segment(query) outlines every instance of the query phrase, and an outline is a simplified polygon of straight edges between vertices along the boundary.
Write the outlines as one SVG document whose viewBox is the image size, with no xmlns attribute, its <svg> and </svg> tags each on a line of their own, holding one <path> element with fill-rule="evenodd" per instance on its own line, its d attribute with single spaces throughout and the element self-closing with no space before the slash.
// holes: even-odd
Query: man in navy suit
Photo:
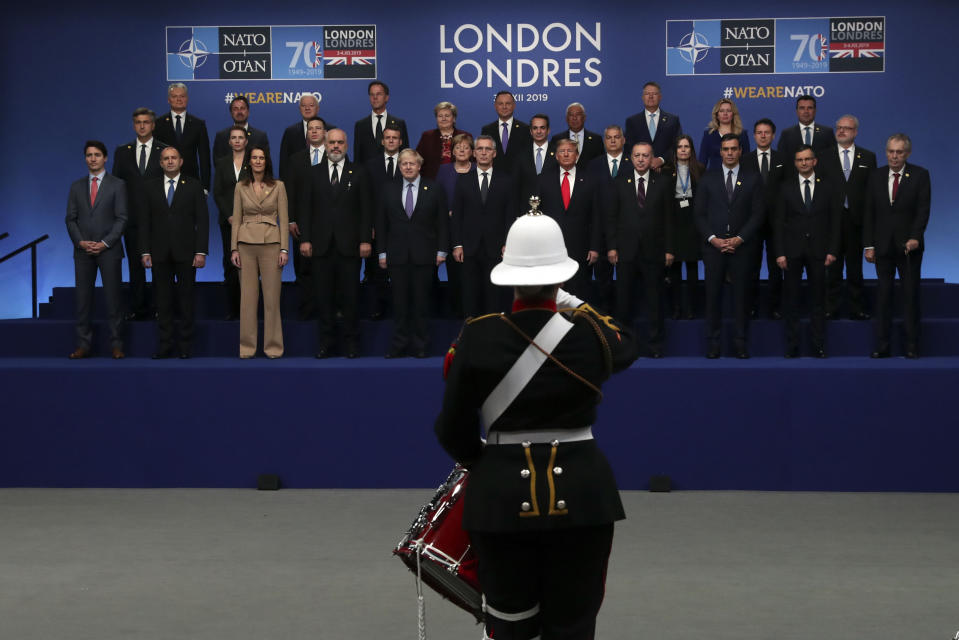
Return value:
<svg viewBox="0 0 959 640">
<path fill-rule="evenodd" d="M 250 108 L 248 99 L 243 95 L 237 95 L 231 102 L 229 109 L 234 125 L 243 126 L 246 130 L 248 138 L 248 148 L 260 147 L 269 153 L 269 141 L 266 133 L 253 127 L 248 123 Z M 231 126 L 216 132 L 213 148 L 213 157 L 214 163 L 221 157 L 231 153 L 229 138 Z"/>
<path fill-rule="evenodd" d="M 153 357 L 157 359 L 172 357 L 174 348 L 174 295 L 179 309 L 179 327 L 178 354 L 181 359 L 191 357 L 194 328 L 194 285 L 196 268 L 204 268 L 208 247 L 209 221 L 206 199 L 199 181 L 181 173 L 183 161 L 176 147 L 166 147 L 161 153 L 162 177 L 148 182 L 145 187 L 146 205 L 146 218 L 140 228 L 141 259 L 144 267 L 153 269 L 158 317 L 158 345 Z"/>
<path fill-rule="evenodd" d="M 619 125 L 609 125 L 604 131 L 604 153 L 590 161 L 587 167 L 587 173 L 603 185 L 601 189 L 602 211 L 609 211 L 609 199 L 614 193 L 612 182 L 620 172 L 627 173 L 630 168 L 629 155 L 624 152 L 625 138 L 622 129 Z M 613 267 L 609 262 L 607 255 L 608 246 L 605 237 L 605 225 L 598 259 L 593 268 L 597 287 L 600 307 L 608 311 L 612 309 L 614 291 L 613 286 Z"/>
<path fill-rule="evenodd" d="M 497 155 L 494 164 L 494 169 L 502 169 L 512 172 L 513 166 L 519 155 L 525 152 L 531 140 L 530 136 L 529 125 L 515 118 L 514 113 L 516 104 L 513 94 L 508 91 L 500 91 L 495 95 L 494 104 L 498 119 L 483 126 L 480 134 L 492 136 L 496 142 L 497 147 L 496 151 Z"/>
<path fill-rule="evenodd" d="M 748 315 L 748 288 L 752 259 L 750 243 L 755 243 L 763 220 L 765 204 L 760 176 L 740 169 L 741 149 L 737 134 L 730 133 L 722 136 L 720 151 L 722 159 L 722 170 L 709 172 L 701 179 L 695 201 L 695 221 L 704 243 L 703 252 L 706 286 L 707 359 L 719 358 L 720 353 L 722 290 L 728 273 L 732 283 L 735 324 L 734 347 L 737 358 L 748 358 L 747 339 Z"/>
<path fill-rule="evenodd" d="M 540 174 L 537 183 L 537 192 L 541 199 L 540 209 L 558 222 L 563 232 L 565 244 L 571 258 L 579 262 L 580 268 L 563 289 L 582 299 L 590 299 L 591 266 L 597 261 L 602 241 L 602 216 L 601 183 L 576 167 L 578 152 L 576 143 L 568 139 L 557 142 L 556 157 L 558 165 Z"/>
<path fill-rule="evenodd" d="M 508 171 L 514 178 L 522 199 L 527 199 L 531 195 L 536 193 L 538 177 L 542 172 L 555 171 L 557 165 L 555 157 L 555 144 L 550 143 L 550 120 L 546 114 L 539 113 L 531 117 L 529 128 L 530 139 L 524 145 L 522 149 L 514 149 L 514 160 Z M 525 208 L 516 214 L 521 215 L 525 213 Z M 521 144 L 517 141 L 517 147 Z"/>
<path fill-rule="evenodd" d="M 71 185 L 67 206 L 66 224 L 74 249 L 76 296 L 76 349 L 68 356 L 72 359 L 86 358 L 92 354 L 92 332 L 90 319 L 92 314 L 96 276 L 99 268 L 107 305 L 113 359 L 124 358 L 121 334 L 122 314 L 119 293 L 123 252 L 121 238 L 127 219 L 127 197 L 125 183 L 120 179 L 106 173 L 107 149 L 101 141 L 85 142 L 85 159 L 88 169 L 88 176 L 78 180 Z"/>
<path fill-rule="evenodd" d="M 889 357 L 890 343 L 892 290 L 896 272 L 899 273 L 904 301 L 905 357 L 919 358 L 919 293 L 921 274 L 921 264 L 924 251 L 924 234 L 930 215 L 931 190 L 929 172 L 921 166 L 905 163 L 911 153 L 911 139 L 901 132 L 889 137 L 886 144 L 887 166 L 880 167 L 872 173 L 867 189 L 863 228 L 864 257 L 869 262 L 875 262 L 879 283 L 876 310 L 876 346 L 871 355 L 875 358 Z"/>
<path fill-rule="evenodd" d="M 125 182 L 128 200 L 128 218 L 124 234 L 129 271 L 130 296 L 128 320 L 144 320 L 152 318 L 147 298 L 146 273 L 140 260 L 139 231 L 145 216 L 145 182 L 161 176 L 160 153 L 167 146 L 154 138 L 155 114 L 152 110 L 142 107 L 133 111 L 133 123 L 136 134 L 135 140 L 116 148 L 111 173 Z"/>
<path fill-rule="evenodd" d="M 664 335 L 664 312 L 662 301 L 664 286 L 665 268 L 671 265 L 674 257 L 671 246 L 670 222 L 674 183 L 670 178 L 651 171 L 653 149 L 651 144 L 642 142 L 634 146 L 631 157 L 632 171 L 622 171 L 614 181 L 607 211 L 606 224 L 607 258 L 617 268 L 617 318 L 628 324 L 632 316 L 633 291 L 636 275 L 642 279 L 649 332 L 648 337 L 649 355 L 654 358 L 661 358 Z"/>
<path fill-rule="evenodd" d="M 405 149 L 399 153 L 399 163 L 402 180 L 386 183 L 376 216 L 375 237 L 380 268 L 389 268 L 393 291 L 394 331 L 387 358 L 400 357 L 408 351 L 418 358 L 427 358 L 429 343 L 428 318 L 431 284 L 435 268 L 444 262 L 448 253 L 449 233 L 449 209 L 444 191 L 438 184 L 420 175 L 423 157 L 413 149 Z"/>
<path fill-rule="evenodd" d="M 398 124 L 388 124 L 384 129 L 381 149 L 378 154 L 367 159 L 364 165 L 370 178 L 374 193 L 374 212 L 378 210 L 386 185 L 401 179 L 398 154 L 406 145 L 403 135 L 403 131 Z M 364 282 L 368 290 L 371 290 L 370 311 L 370 319 L 378 320 L 383 319 L 389 296 L 388 283 L 388 272 L 378 267 L 378 258 L 374 255 L 364 260 Z"/>
<path fill-rule="evenodd" d="M 586 114 L 582 103 L 574 102 L 567 107 L 566 114 L 567 129 L 553 136 L 551 143 L 554 147 L 558 140 L 565 138 L 572 139 L 577 142 L 579 157 L 576 165 L 582 169 L 586 169 L 592 159 L 603 154 L 603 141 L 599 134 L 585 129 Z"/>
<path fill-rule="evenodd" d="M 800 145 L 805 144 L 811 146 L 816 153 L 820 154 L 828 150 L 836 143 L 833 131 L 830 127 L 815 123 L 817 108 L 816 99 L 808 94 L 798 98 L 796 102 L 796 112 L 799 123 L 782 131 L 777 148 L 782 154 L 788 164 Z"/>
<path fill-rule="evenodd" d="M 826 269 L 827 287 L 826 318 L 838 317 L 843 277 L 843 266 L 845 266 L 850 319 L 865 320 L 869 318 L 864 300 L 863 287 L 862 252 L 863 212 L 869 176 L 878 167 L 875 153 L 855 143 L 859 122 L 855 116 L 845 115 L 837 120 L 835 130 L 836 144 L 820 156 L 819 171 L 842 190 L 843 197 L 841 246 L 836 262 Z"/>
<path fill-rule="evenodd" d="M 785 273 L 785 287 L 784 306 L 786 321 L 785 344 L 785 358 L 794 358 L 799 356 L 799 301 L 803 270 L 805 269 L 808 283 L 811 312 L 810 337 L 812 355 L 825 359 L 825 280 L 826 268 L 835 262 L 840 243 L 840 193 L 832 183 L 816 175 L 817 159 L 811 145 L 800 145 L 794 156 L 795 174 L 786 178 L 774 216 L 775 249 L 777 265 Z"/>
<path fill-rule="evenodd" d="M 339 309 L 343 316 L 343 356 L 355 359 L 359 353 L 359 328 L 357 316 L 357 296 L 360 259 L 369 257 L 372 251 L 372 189 L 364 168 L 346 158 L 347 142 L 346 132 L 334 128 L 326 134 L 327 155 L 324 161 L 312 166 L 298 196 L 300 229 L 300 253 L 311 260 L 319 317 L 319 337 L 317 358 L 327 358 L 331 353 L 335 339 L 335 310 Z"/>
<path fill-rule="evenodd" d="M 377 79 L 368 84 L 368 95 L 372 111 L 370 115 L 360 119 L 355 123 L 353 137 L 354 161 L 362 164 L 372 157 L 376 157 L 382 150 L 383 133 L 388 126 L 398 129 L 401 134 L 402 148 L 406 148 L 409 144 L 409 137 L 405 120 L 387 112 L 387 107 L 390 97 L 390 91 L 387 84 Z"/>
<path fill-rule="evenodd" d="M 205 121 L 186 111 L 188 103 L 188 90 L 183 82 L 175 82 L 168 87 L 168 101 L 172 110 L 157 119 L 155 134 L 157 139 L 169 146 L 176 146 L 184 159 L 183 172 L 199 180 L 208 193 L 211 186 L 211 168 L 210 143 Z"/>
<path fill-rule="evenodd" d="M 319 100 L 312 94 L 306 93 L 301 96 L 298 104 L 298 108 L 302 118 L 285 129 L 281 141 L 279 163 L 279 174 L 286 185 L 286 180 L 283 176 L 288 175 L 290 157 L 294 154 L 307 148 L 308 144 L 308 129 L 309 121 L 318 115 L 319 107 Z M 327 126 L 324 120 L 324 129 Z"/>
<path fill-rule="evenodd" d="M 512 177 L 504 171 L 494 169 L 493 164 L 496 152 L 495 141 L 492 136 L 482 135 L 476 139 L 474 149 L 476 168 L 458 178 L 453 196 L 450 225 L 453 260 L 463 264 L 463 307 L 466 317 L 477 317 L 484 314 L 506 310 L 502 289 L 491 283 L 490 274 L 494 266 L 500 262 L 508 228 L 517 217 L 517 194 Z"/>
<path fill-rule="evenodd" d="M 626 141 L 626 149 L 632 149 L 637 142 L 647 142 L 652 144 L 655 156 L 651 164 L 652 169 L 657 171 L 661 169 L 676 139 L 682 132 L 681 124 L 678 116 L 661 110 L 660 105 L 662 95 L 660 86 L 655 82 L 650 81 L 644 85 L 642 97 L 645 107 L 644 111 L 629 117 L 626 121 L 625 135 Z"/>
<path fill-rule="evenodd" d="M 765 196 L 766 214 L 755 249 L 752 254 L 754 260 L 751 278 L 751 292 L 752 316 L 758 315 L 759 293 L 759 279 L 763 257 L 763 245 L 765 245 L 768 276 L 769 315 L 774 319 L 781 319 L 781 304 L 783 285 L 783 274 L 776 261 L 777 256 L 773 244 L 773 213 L 778 205 L 780 189 L 787 163 L 781 153 L 771 148 L 776 129 L 774 122 L 767 118 L 762 118 L 754 124 L 753 137 L 757 148 L 742 159 L 743 168 L 750 172 L 759 174 L 762 181 Z"/>
</svg>

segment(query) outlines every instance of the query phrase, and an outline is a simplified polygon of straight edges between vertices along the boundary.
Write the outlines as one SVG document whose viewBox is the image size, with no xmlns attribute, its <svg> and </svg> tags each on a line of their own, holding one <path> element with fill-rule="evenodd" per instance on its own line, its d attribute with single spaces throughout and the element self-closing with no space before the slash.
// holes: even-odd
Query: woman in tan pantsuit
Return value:
<svg viewBox="0 0 959 640">
<path fill-rule="evenodd" d="M 285 187 L 282 181 L 274 179 L 270 157 L 263 148 L 254 146 L 249 151 L 250 175 L 236 184 L 232 222 L 231 261 L 240 271 L 240 343 L 239 354 L 241 358 L 253 358 L 257 349 L 257 320 L 259 286 L 262 281 L 264 301 L 264 353 L 270 358 L 281 357 L 284 351 L 280 310 L 281 274 L 288 260 L 288 202 Z"/>
</svg>

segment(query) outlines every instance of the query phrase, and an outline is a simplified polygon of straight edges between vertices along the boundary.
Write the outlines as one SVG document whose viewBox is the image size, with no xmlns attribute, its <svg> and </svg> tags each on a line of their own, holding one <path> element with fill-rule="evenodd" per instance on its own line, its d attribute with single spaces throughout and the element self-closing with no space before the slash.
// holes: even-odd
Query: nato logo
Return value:
<svg viewBox="0 0 959 640">
<path fill-rule="evenodd" d="M 217 27 L 166 27 L 166 57 L 167 79 L 173 81 L 209 79 L 219 79 L 219 70 L 217 62 L 219 55 L 219 31 Z"/>
<path fill-rule="evenodd" d="M 191 71 L 191 72 L 205 63 L 210 52 L 207 46 L 201 41 L 193 37 L 183 42 L 180 46 L 178 54 L 181 63 Z"/>
<path fill-rule="evenodd" d="M 721 56 L 720 20 L 673 21 L 667 22 L 667 46 L 666 57 L 667 75 L 720 74 Z"/>
</svg>

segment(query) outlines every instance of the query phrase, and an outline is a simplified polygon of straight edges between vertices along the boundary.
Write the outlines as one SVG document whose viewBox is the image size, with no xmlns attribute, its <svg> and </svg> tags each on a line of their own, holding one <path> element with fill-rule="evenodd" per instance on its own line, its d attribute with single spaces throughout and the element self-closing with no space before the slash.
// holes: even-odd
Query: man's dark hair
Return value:
<svg viewBox="0 0 959 640">
<path fill-rule="evenodd" d="M 541 113 L 537 113 L 531 117 L 530 121 L 531 123 L 533 119 L 540 119 L 545 120 L 546 124 L 549 129 L 550 125 L 550 120 L 548 116 L 548 115 Z"/>
<path fill-rule="evenodd" d="M 378 80 L 374 80 L 369 83 L 368 88 L 368 95 L 373 86 L 379 85 L 383 88 L 384 92 L 387 96 L 390 95 L 390 90 L 388 86 L 385 82 Z"/>
<path fill-rule="evenodd" d="M 89 140 L 85 142 L 84 149 L 84 155 L 89 147 L 93 147 L 99 150 L 104 156 L 104 157 L 108 157 L 107 149 L 104 143 L 98 140 Z"/>
<path fill-rule="evenodd" d="M 816 157 L 816 153 L 812 146 L 805 144 L 800 144 L 796 149 L 794 153 L 794 160 L 797 153 L 803 152 L 807 150 L 812 152 L 814 158 Z"/>
<path fill-rule="evenodd" d="M 240 101 L 244 102 L 247 108 L 249 109 L 250 105 L 248 98 L 244 95 L 240 94 L 235 96 L 228 107 L 228 110 L 232 111 L 232 106 L 235 102 Z"/>
<path fill-rule="evenodd" d="M 816 105 L 816 99 L 812 96 L 808 94 L 798 97 L 796 101 L 796 105 L 797 109 L 800 101 L 811 101 L 815 107 Z"/>
<path fill-rule="evenodd" d="M 771 127 L 773 135 L 776 131 L 776 126 L 772 120 L 768 118 L 761 118 L 755 122 L 753 130 L 754 134 L 759 125 L 767 125 Z"/>
</svg>

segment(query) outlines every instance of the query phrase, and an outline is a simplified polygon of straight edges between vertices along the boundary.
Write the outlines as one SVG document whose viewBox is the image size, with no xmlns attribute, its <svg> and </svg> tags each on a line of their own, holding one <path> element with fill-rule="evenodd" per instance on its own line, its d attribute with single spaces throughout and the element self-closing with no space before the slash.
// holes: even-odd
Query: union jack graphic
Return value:
<svg viewBox="0 0 959 640">
<path fill-rule="evenodd" d="M 319 43 L 315 41 L 312 41 L 311 44 L 312 51 L 314 52 L 314 58 L 312 64 L 312 68 L 316 68 L 320 66 L 322 62 L 323 51 Z"/>
<path fill-rule="evenodd" d="M 374 65 L 376 56 L 375 50 L 325 50 L 324 55 L 327 66 L 336 65 Z"/>
<path fill-rule="evenodd" d="M 819 52 L 816 57 L 817 61 L 821 61 L 825 59 L 828 55 L 829 49 L 829 45 L 827 40 L 825 36 L 821 34 L 815 34 L 812 38 L 812 42 L 819 42 Z"/>
</svg>

